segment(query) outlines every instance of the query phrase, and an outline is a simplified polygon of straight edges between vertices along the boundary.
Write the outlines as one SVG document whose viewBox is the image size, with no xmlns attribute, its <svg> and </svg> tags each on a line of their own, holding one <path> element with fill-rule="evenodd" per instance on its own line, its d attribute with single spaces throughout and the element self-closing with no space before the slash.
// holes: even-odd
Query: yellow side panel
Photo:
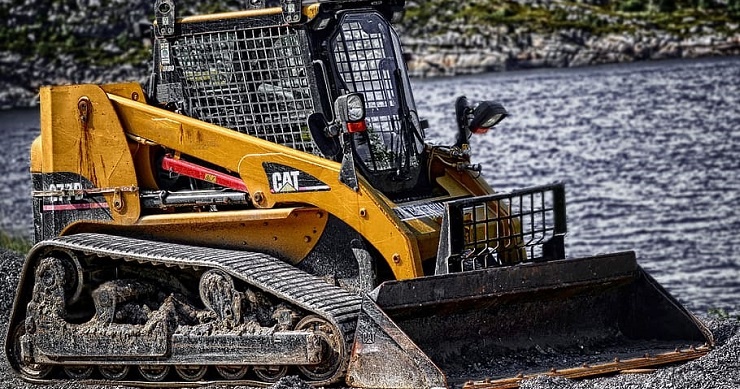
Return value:
<svg viewBox="0 0 740 389">
<path fill-rule="evenodd" d="M 324 231 L 328 218 L 326 212 L 313 208 L 280 208 L 272 210 L 252 209 L 248 210 L 162 214 L 143 216 L 137 224 L 126 226 L 110 225 L 106 226 L 94 223 L 79 223 L 71 227 L 68 232 L 94 232 L 130 235 L 157 240 L 164 240 L 186 244 L 265 252 L 282 258 L 289 262 L 296 264 L 306 257 L 315 246 Z"/>
<path fill-rule="evenodd" d="M 132 224 L 139 218 L 140 212 L 136 174 L 124 131 L 120 124 L 118 117 L 106 94 L 98 85 L 75 85 L 69 86 L 43 87 L 40 92 L 41 104 L 41 160 L 40 169 L 42 173 L 66 172 L 79 174 L 91 182 L 95 190 L 99 190 L 104 194 L 115 223 Z M 33 161 L 32 167 L 39 167 L 38 161 Z M 34 150 L 34 158 L 38 158 L 38 150 Z"/>
<path fill-rule="evenodd" d="M 119 83 L 115 84 L 110 84 L 100 85 L 101 88 L 107 93 L 126 98 L 129 98 L 135 101 L 146 103 L 145 94 L 140 84 L 136 83 Z"/>
<path fill-rule="evenodd" d="M 32 143 L 30 150 L 30 173 L 40 173 L 42 170 L 42 161 L 43 157 L 42 148 L 42 141 L 41 136 L 37 136 Z"/>
<path fill-rule="evenodd" d="M 360 190 L 356 192 L 339 181 L 340 164 L 251 136 L 127 99 L 110 95 L 111 99 L 120 113 L 122 122 L 128 133 L 143 139 L 203 160 L 234 172 L 239 173 L 257 207 L 265 209 L 288 204 L 303 204 L 322 209 L 339 218 L 360 233 L 380 252 L 398 279 L 414 278 L 423 275 L 417 242 L 412 233 L 394 214 L 388 206 L 389 202 L 359 176 Z M 312 192 L 272 193 L 264 167 L 265 163 L 281 164 L 304 172 L 320 180 L 332 189 Z"/>
<path fill-rule="evenodd" d="M 457 197 L 473 195 L 479 196 L 494 193 L 494 190 L 479 176 L 474 178 L 469 171 L 459 172 L 449 168 L 445 168 L 445 175 L 441 176 L 436 179 L 437 183 L 453 197 Z"/>
</svg>

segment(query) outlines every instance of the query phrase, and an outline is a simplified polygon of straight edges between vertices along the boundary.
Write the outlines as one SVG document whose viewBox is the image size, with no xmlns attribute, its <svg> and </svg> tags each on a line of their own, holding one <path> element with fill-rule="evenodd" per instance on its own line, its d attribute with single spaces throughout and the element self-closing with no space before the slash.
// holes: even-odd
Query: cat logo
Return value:
<svg viewBox="0 0 740 389">
<path fill-rule="evenodd" d="M 300 173 L 299 171 L 285 171 L 283 172 L 276 172 L 272 173 L 271 177 L 272 181 L 272 190 L 276 193 L 294 192 L 299 190 L 299 182 L 298 178 Z"/>
<path fill-rule="evenodd" d="M 263 165 L 267 180 L 270 187 L 270 192 L 276 194 L 283 193 L 285 194 L 299 192 L 326 191 L 332 189 L 323 182 L 310 174 L 289 166 L 276 163 L 264 162 Z"/>
<path fill-rule="evenodd" d="M 363 331 L 359 333 L 361 341 L 364 344 L 373 344 L 375 343 L 376 333 L 371 329 Z"/>
</svg>

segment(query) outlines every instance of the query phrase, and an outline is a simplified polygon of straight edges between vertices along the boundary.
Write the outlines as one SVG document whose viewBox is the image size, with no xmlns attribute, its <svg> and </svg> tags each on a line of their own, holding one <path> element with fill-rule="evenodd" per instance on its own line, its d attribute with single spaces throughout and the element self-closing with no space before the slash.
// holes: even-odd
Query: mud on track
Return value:
<svg viewBox="0 0 740 389">
<path fill-rule="evenodd" d="M 542 377 L 524 381 L 520 387 L 526 389 L 628 389 L 651 388 L 692 389 L 740 389 L 740 321 L 736 319 L 705 319 L 715 338 L 717 344 L 714 350 L 704 357 L 681 365 L 663 368 L 652 373 L 642 374 L 621 375 L 577 381 L 560 378 L 552 378 Z M 4 338 L 6 331 L 7 321 L 12 304 L 23 260 L 22 256 L 16 253 L 0 249 L 0 327 Z M 100 387 L 79 384 L 72 381 L 53 385 L 34 385 L 21 380 L 10 367 L 4 355 L 0 359 L 0 388 L 91 389 Z M 296 377 L 289 376 L 272 385 L 271 389 L 309 388 L 309 386 Z M 122 389 L 127 387 L 115 386 L 110 388 Z M 208 388 L 221 388 L 224 386 L 209 386 Z"/>
</svg>

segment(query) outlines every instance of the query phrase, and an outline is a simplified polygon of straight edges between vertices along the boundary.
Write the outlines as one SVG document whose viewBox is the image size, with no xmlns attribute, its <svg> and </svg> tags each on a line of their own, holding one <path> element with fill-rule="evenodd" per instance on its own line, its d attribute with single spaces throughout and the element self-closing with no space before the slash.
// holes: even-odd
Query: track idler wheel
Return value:
<svg viewBox="0 0 740 389">
<path fill-rule="evenodd" d="M 11 360 L 9 361 L 12 366 L 18 369 L 18 370 L 23 376 L 34 379 L 38 379 L 45 378 L 52 370 L 53 366 L 33 363 L 24 361 L 21 342 L 23 336 L 26 332 L 24 323 L 18 324 L 12 334 L 13 338 L 13 348 L 9 354 Z"/>
<path fill-rule="evenodd" d="M 100 366 L 98 369 L 101 375 L 106 379 L 114 381 L 118 381 L 124 379 L 128 374 L 130 370 L 129 366 L 112 365 L 110 366 Z"/>
<path fill-rule="evenodd" d="M 183 379 L 187 381 L 197 381 L 203 378 L 207 371 L 207 366 L 192 366 L 184 365 L 182 366 L 176 366 L 175 369 L 178 375 Z"/>
<path fill-rule="evenodd" d="M 236 289 L 232 277 L 220 270 L 209 270 L 202 275 L 199 284 L 199 291 L 201 300 L 205 306 L 207 308 L 215 313 L 219 319 L 227 323 L 231 326 L 235 326 L 239 324 L 241 320 L 241 308 L 242 304 L 241 295 Z"/>
<path fill-rule="evenodd" d="M 170 366 L 164 365 L 147 365 L 145 366 L 139 366 L 138 370 L 142 377 L 148 381 L 155 382 L 159 382 L 163 381 L 170 371 Z"/>
<path fill-rule="evenodd" d="M 253 371 L 256 376 L 261 380 L 268 383 L 274 383 L 287 374 L 288 370 L 288 366 L 255 366 Z"/>
<path fill-rule="evenodd" d="M 321 363 L 314 365 L 298 366 L 299 371 L 307 378 L 314 381 L 323 381 L 328 379 L 335 375 L 341 364 L 344 357 L 343 336 L 336 331 L 336 327 L 324 319 L 313 315 L 303 317 L 296 326 L 294 330 L 309 330 L 318 335 L 323 343 L 322 348 Z"/>
<path fill-rule="evenodd" d="M 220 376 L 227 380 L 239 380 L 243 378 L 249 370 L 249 366 L 216 366 L 216 370 Z"/>
</svg>

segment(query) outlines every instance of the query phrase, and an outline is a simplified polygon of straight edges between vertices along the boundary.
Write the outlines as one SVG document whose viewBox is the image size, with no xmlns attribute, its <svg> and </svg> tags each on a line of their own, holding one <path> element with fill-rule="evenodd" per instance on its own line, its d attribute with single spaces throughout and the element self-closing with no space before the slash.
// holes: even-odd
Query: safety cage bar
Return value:
<svg viewBox="0 0 740 389">
<path fill-rule="evenodd" d="M 466 198 L 446 202 L 436 267 L 436 274 L 475 270 L 484 268 L 506 266 L 524 262 L 540 262 L 565 258 L 564 239 L 566 232 L 565 190 L 563 183 L 555 183 L 505 193 Z"/>
<path fill-rule="evenodd" d="M 178 24 L 174 34 L 157 37 L 155 53 L 157 79 L 155 87 L 156 99 L 161 103 L 173 103 L 187 115 L 214 124 L 315 155 L 324 156 L 316 145 L 307 123 L 308 117 L 318 109 L 319 103 L 311 61 L 306 49 L 308 45 L 305 31 L 285 25 L 281 14 L 234 18 L 215 21 L 196 21 Z"/>
</svg>

